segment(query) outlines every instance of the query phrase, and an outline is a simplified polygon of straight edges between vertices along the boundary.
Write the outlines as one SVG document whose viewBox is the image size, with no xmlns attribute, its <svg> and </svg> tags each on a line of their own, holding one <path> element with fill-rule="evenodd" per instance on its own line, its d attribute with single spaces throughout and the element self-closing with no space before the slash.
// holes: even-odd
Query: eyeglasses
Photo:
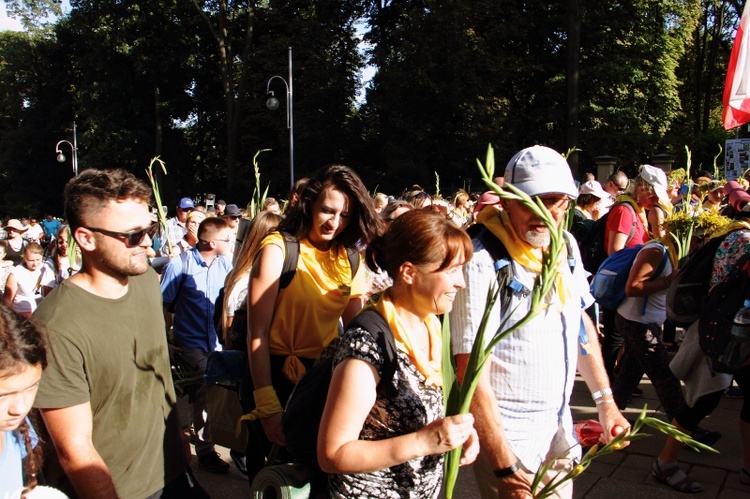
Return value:
<svg viewBox="0 0 750 499">
<path fill-rule="evenodd" d="M 211 241 L 216 242 L 223 242 L 228 244 L 233 240 L 231 238 L 227 239 L 222 239 L 200 240 L 198 241 L 204 244 L 207 244 L 211 242 Z"/>
<path fill-rule="evenodd" d="M 540 197 L 538 198 L 544 205 L 548 210 L 556 209 L 557 210 L 565 210 L 569 207 L 570 198 L 566 196 L 561 197 Z"/>
<path fill-rule="evenodd" d="M 140 245 L 147 234 L 152 240 L 157 232 L 159 227 L 159 223 L 154 223 L 146 228 L 128 232 L 119 232 L 90 227 L 83 227 L 86 229 L 91 231 L 100 233 L 109 237 L 125 239 L 126 245 L 132 247 Z"/>
<path fill-rule="evenodd" d="M 629 183 L 626 183 L 625 186 L 621 186 L 619 185 L 615 182 L 611 180 L 610 180 L 615 188 L 621 193 L 628 189 Z"/>
</svg>

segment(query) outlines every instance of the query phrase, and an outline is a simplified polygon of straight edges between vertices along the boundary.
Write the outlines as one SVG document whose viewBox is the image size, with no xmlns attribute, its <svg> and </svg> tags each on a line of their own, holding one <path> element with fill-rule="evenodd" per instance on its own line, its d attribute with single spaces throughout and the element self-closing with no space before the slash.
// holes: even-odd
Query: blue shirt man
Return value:
<svg viewBox="0 0 750 499">
<path fill-rule="evenodd" d="M 218 348 L 218 338 L 213 322 L 215 303 L 227 275 L 232 268 L 230 252 L 235 240 L 232 231 L 224 219 L 213 217 L 202 221 L 198 229 L 198 242 L 195 247 L 169 261 L 162 275 L 161 286 L 167 330 L 173 327 L 175 341 L 180 350 L 180 357 L 190 369 L 204 371 L 209 353 Z M 204 414 L 206 406 L 206 387 L 201 383 L 193 400 L 193 427 L 196 437 L 195 446 L 200 465 L 209 472 L 224 473 L 229 467 L 214 450 L 214 445 L 203 438 L 202 431 L 207 425 Z"/>
<path fill-rule="evenodd" d="M 45 239 L 50 240 L 55 238 L 57 231 L 61 225 L 61 222 L 52 215 L 48 215 L 41 223 L 44 233 Z"/>
</svg>

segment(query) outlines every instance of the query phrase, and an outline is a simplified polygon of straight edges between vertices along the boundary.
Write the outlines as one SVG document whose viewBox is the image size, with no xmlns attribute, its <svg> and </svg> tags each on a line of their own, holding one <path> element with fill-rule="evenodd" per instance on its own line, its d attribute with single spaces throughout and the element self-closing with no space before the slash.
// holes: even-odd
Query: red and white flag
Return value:
<svg viewBox="0 0 750 499">
<path fill-rule="evenodd" d="M 746 123 L 750 122 L 750 27 L 749 12 L 750 1 L 745 5 L 730 57 L 723 98 L 723 123 L 726 130 L 739 126 Z"/>
</svg>

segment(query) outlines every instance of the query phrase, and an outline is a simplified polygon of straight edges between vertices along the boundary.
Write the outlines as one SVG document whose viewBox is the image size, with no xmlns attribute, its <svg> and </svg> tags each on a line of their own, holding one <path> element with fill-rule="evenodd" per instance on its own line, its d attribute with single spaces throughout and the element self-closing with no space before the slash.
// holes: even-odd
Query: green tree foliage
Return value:
<svg viewBox="0 0 750 499">
<path fill-rule="evenodd" d="M 593 156 L 616 155 L 629 168 L 661 152 L 680 154 L 689 144 L 697 164 L 708 164 L 726 135 L 719 122 L 725 68 L 742 5 L 732 0 L 534 1 L 510 0 L 164 0 L 71 0 L 72 11 L 47 30 L 0 34 L 0 175 L 13 189 L 0 197 L 0 215 L 24 204 L 60 205 L 60 191 L 71 170 L 54 162 L 53 144 L 63 138 L 70 139 L 72 120 L 77 122 L 80 168 L 122 166 L 141 175 L 150 158 L 158 155 L 167 163 L 171 175 L 161 180 L 166 204 L 172 206 L 179 196 L 211 192 L 238 204 L 245 204 L 253 192 L 252 155 L 266 148 L 260 174 L 270 183 L 269 195 L 285 198 L 290 184 L 285 88 L 277 79 L 270 86 L 283 105 L 275 112 L 265 108 L 267 81 L 275 74 L 287 79 L 287 47 L 293 47 L 295 177 L 307 176 L 326 163 L 341 162 L 357 168 L 367 183 L 395 195 L 415 182 L 429 187 L 437 174 L 446 193 L 458 187 L 482 188 L 474 174 L 475 157 L 491 142 L 500 164 L 520 148 L 537 143 L 563 150 L 577 145 L 582 168 L 591 169 Z M 11 1 L 28 27 L 42 26 L 59 5 L 49 0 Z M 566 121 L 566 71 L 570 55 L 577 57 L 579 114 L 577 124 Z M 361 107 L 355 102 L 360 72 L 365 62 L 378 68 Z M 580 44 L 576 54 L 568 54 L 568 34 L 573 6 L 579 12 Z M 368 50 L 360 54 L 358 22 L 363 21 Z M 570 145 L 565 134 L 577 125 L 578 138 Z"/>
<path fill-rule="evenodd" d="M 623 3 L 605 2 L 586 2 L 582 33 L 581 66 L 581 148 L 589 150 L 593 155 L 615 154 L 628 165 L 646 161 L 651 155 L 660 152 L 657 148 L 683 109 L 678 91 L 681 84 L 677 74 L 678 65 L 693 32 L 699 13 L 699 3 L 694 1 L 670 1 L 647 0 Z"/>
<path fill-rule="evenodd" d="M 70 160 L 61 165 L 55 160 L 54 145 L 60 139 L 71 139 L 72 116 L 64 112 L 65 104 L 61 99 L 61 83 L 58 78 L 66 71 L 65 65 L 56 57 L 57 49 L 54 41 L 40 33 L 31 33 L 0 32 L 0 177 L 4 188 L 0 200 L 0 214 L 18 214 L 22 213 L 40 215 L 43 210 L 61 214 L 60 189 L 64 182 L 73 175 Z M 70 157 L 69 149 L 66 154 Z"/>
<path fill-rule="evenodd" d="M 27 32 L 34 33 L 46 32 L 49 31 L 53 19 L 61 14 L 61 0 L 5 0 L 6 13 L 10 18 L 17 19 Z"/>
</svg>

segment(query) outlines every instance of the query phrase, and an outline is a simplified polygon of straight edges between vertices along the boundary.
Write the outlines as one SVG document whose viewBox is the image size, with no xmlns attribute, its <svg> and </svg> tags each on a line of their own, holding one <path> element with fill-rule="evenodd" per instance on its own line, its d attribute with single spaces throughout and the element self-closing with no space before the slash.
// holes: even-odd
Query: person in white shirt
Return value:
<svg viewBox="0 0 750 499">
<path fill-rule="evenodd" d="M 482 498 L 531 497 L 531 480 L 543 461 L 553 459 L 552 467 L 542 480 L 545 485 L 560 471 L 570 469 L 581 450 L 574 437 L 569 403 L 577 367 L 592 393 L 603 429 L 602 441 L 608 441 L 629 427 L 614 402 L 603 365 L 595 327 L 584 310 L 593 303 L 575 239 L 566 233 L 569 248 L 576 263 L 572 272 L 563 253 L 560 258 L 555 286 L 545 299 L 550 302 L 548 307 L 528 323 L 498 343 L 482 376 L 471 404 L 481 449 L 474 468 Z M 508 250 L 513 277 L 525 288 L 532 289 L 542 265 L 542 252 L 550 243 L 550 234 L 545 224 L 517 200 L 502 200 L 502 211 L 489 207 L 479 213 L 478 222 Z M 568 165 L 560 154 L 546 147 L 534 146 L 518 152 L 506 166 L 504 182 L 543 202 L 557 224 L 561 224 L 571 200 L 579 195 Z M 493 258 L 479 239 L 474 239 L 474 257 L 463 267 L 467 287 L 459 290 L 450 317 L 451 331 L 459 378 L 463 377 L 485 307 L 489 288 L 496 280 Z M 502 291 L 510 301 L 498 299 L 489 316 L 488 331 L 494 333 L 506 317 L 508 328 L 524 317 L 530 306 L 530 293 Z M 558 490 L 559 497 L 572 497 L 572 483 L 568 482 Z"/>
</svg>

